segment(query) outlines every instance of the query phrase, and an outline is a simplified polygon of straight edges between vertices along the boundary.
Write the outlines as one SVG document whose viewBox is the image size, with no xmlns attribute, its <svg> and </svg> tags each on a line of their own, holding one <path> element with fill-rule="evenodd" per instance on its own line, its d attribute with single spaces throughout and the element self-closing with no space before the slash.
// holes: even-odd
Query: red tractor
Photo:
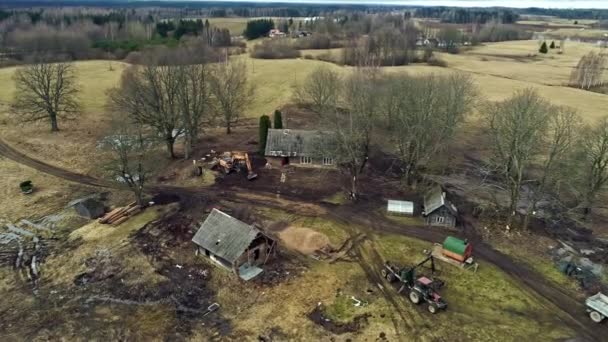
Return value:
<svg viewBox="0 0 608 342">
<path fill-rule="evenodd" d="M 424 302 L 428 304 L 428 311 L 433 314 L 437 313 L 439 310 L 443 310 L 447 308 L 447 304 L 442 298 L 438 292 L 439 289 L 444 286 L 444 282 L 438 279 L 434 279 L 423 276 L 416 279 L 416 275 L 415 270 L 430 260 L 432 273 L 436 272 L 435 271 L 434 257 L 430 254 L 425 260 L 410 268 L 400 268 L 386 261 L 384 269 L 380 273 L 391 283 L 399 281 L 403 284 L 398 291 L 400 293 L 406 289 L 410 292 L 408 296 L 412 303 L 417 304 Z"/>
</svg>

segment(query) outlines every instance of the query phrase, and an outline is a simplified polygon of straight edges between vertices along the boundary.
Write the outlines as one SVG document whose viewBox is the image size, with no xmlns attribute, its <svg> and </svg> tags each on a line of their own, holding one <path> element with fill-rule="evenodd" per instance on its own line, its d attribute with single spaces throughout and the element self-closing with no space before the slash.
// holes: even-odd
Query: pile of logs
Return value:
<svg viewBox="0 0 608 342">
<path fill-rule="evenodd" d="M 128 205 L 124 207 L 119 207 L 109 212 L 102 217 L 98 219 L 98 222 L 104 224 L 110 224 L 116 226 L 128 220 L 130 217 L 135 215 L 142 211 L 142 207 L 135 202 L 133 202 Z"/>
</svg>

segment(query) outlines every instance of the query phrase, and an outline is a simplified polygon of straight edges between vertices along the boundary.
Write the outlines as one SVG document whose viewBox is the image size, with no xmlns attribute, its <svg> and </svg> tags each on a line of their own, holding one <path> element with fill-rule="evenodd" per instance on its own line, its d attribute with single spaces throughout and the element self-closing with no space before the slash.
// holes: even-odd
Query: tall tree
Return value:
<svg viewBox="0 0 608 342">
<path fill-rule="evenodd" d="M 253 95 L 253 88 L 249 86 L 248 81 L 246 65 L 242 62 L 231 61 L 233 62 L 226 61 L 217 65 L 210 80 L 210 89 L 215 101 L 215 108 L 218 115 L 226 128 L 226 133 L 230 135 L 232 126 L 237 123 L 246 106 L 251 102 Z"/>
<path fill-rule="evenodd" d="M 302 85 L 296 87 L 295 92 L 294 92 L 298 102 L 305 104 L 311 104 L 314 111 L 320 114 L 324 111 L 331 110 L 337 106 L 339 97 L 342 90 L 342 79 L 338 73 L 326 67 L 319 67 L 314 70 L 306 79 Z"/>
<path fill-rule="evenodd" d="M 175 67 L 178 78 L 178 82 L 182 85 L 178 89 L 177 93 L 178 99 L 178 108 L 181 115 L 181 120 L 185 137 L 184 152 L 184 159 L 190 158 L 191 151 L 200 134 L 203 123 L 210 119 L 212 107 L 210 86 L 209 84 L 211 75 L 209 67 L 205 64 L 194 64 L 192 65 L 180 65 Z"/>
<path fill-rule="evenodd" d="M 462 74 L 456 74 L 448 76 L 441 76 L 431 75 L 419 77 L 404 75 L 393 76 L 387 80 L 381 103 L 391 140 L 395 145 L 402 167 L 403 179 L 410 185 L 414 185 L 419 175 L 420 169 L 425 167 L 430 162 L 451 142 L 455 134 L 473 108 L 477 93 L 471 77 Z"/>
<path fill-rule="evenodd" d="M 378 114 L 378 106 L 380 77 L 377 69 L 367 69 L 359 68 L 346 79 L 342 94 L 344 103 L 346 108 L 330 107 L 320 113 L 322 122 L 331 133 L 331 143 L 324 144 L 323 148 L 333 156 L 340 170 L 346 174 L 349 179 L 349 191 L 351 199 L 356 200 L 359 196 L 359 181 L 367 163 L 370 149 L 372 128 L 374 124 L 374 120 Z"/>
<path fill-rule="evenodd" d="M 548 52 L 548 48 L 546 42 L 547 41 L 543 41 L 543 42 L 540 47 L 539 50 L 540 53 L 547 54 Z"/>
<path fill-rule="evenodd" d="M 267 140 L 268 131 L 271 127 L 271 123 L 270 119 L 268 115 L 263 115 L 260 117 L 259 128 L 259 152 L 263 154 L 265 151 Z"/>
<path fill-rule="evenodd" d="M 580 173 L 579 182 L 581 185 L 583 216 L 586 217 L 590 214 L 591 210 L 597 199 L 598 194 L 605 188 L 608 181 L 608 116 L 601 119 L 596 125 L 590 126 L 586 126 L 582 134 L 577 150 L 579 158 L 576 161 L 580 168 Z"/>
<path fill-rule="evenodd" d="M 280 110 L 275 110 L 274 115 L 274 128 L 277 129 L 281 129 L 283 128 L 282 113 Z"/>
<path fill-rule="evenodd" d="M 79 91 L 76 81 L 76 71 L 71 63 L 36 63 L 18 69 L 13 77 L 16 85 L 15 96 L 12 105 L 13 110 L 19 115 L 24 122 L 30 122 L 44 120 L 49 120 L 52 132 L 59 131 L 58 118 L 70 119 L 80 112 L 77 95 Z"/>
<path fill-rule="evenodd" d="M 515 216 L 525 174 L 528 170 L 541 149 L 541 145 L 546 132 L 549 119 L 549 114 L 552 108 L 546 101 L 541 98 L 535 90 L 528 89 L 514 93 L 512 97 L 504 101 L 491 104 L 485 109 L 485 115 L 486 123 L 492 142 L 491 148 L 493 153 L 491 161 L 509 191 L 509 205 L 506 225 L 511 226 Z"/>
<path fill-rule="evenodd" d="M 155 139 L 145 135 L 145 129 L 141 123 L 129 121 L 115 116 L 112 121 L 114 135 L 107 137 L 101 141 L 101 146 L 109 153 L 110 157 L 106 159 L 105 171 L 111 179 L 127 186 L 133 193 L 136 200 L 139 205 L 145 205 L 144 196 L 144 187 L 157 163 L 155 156 L 154 145 Z"/>
<path fill-rule="evenodd" d="M 571 177 L 571 173 L 566 172 L 562 172 L 564 164 L 569 162 L 568 157 L 570 156 L 575 143 L 576 133 L 579 127 L 580 119 L 574 110 L 566 107 L 558 107 L 552 106 L 548 111 L 547 131 L 540 144 L 542 154 L 538 177 L 531 188 L 531 194 L 525 216 L 524 217 L 523 228 L 527 229 L 531 216 L 536 211 L 538 202 L 549 188 L 557 185 L 562 181 L 566 181 Z"/>
<path fill-rule="evenodd" d="M 153 128 L 164 141 L 171 159 L 175 157 L 174 146 L 177 137 L 184 133 L 182 119 L 180 98 L 179 94 L 183 86 L 182 80 L 176 66 L 147 64 L 142 66 L 133 66 L 123 72 L 119 87 L 109 90 L 109 105 L 115 112 L 122 111 L 128 113 L 134 120 Z"/>
<path fill-rule="evenodd" d="M 570 78 L 570 85 L 582 89 L 588 90 L 595 87 L 600 86 L 605 82 L 603 76 L 605 67 L 608 61 L 608 57 L 603 54 L 598 54 L 592 51 L 581 57 L 576 67 L 572 72 Z"/>
</svg>

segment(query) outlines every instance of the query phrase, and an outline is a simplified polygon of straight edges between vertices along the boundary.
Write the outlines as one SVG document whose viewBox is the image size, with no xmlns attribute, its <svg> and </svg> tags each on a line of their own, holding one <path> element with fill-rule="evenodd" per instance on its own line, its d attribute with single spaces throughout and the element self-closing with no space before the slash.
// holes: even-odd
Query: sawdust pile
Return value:
<svg viewBox="0 0 608 342">
<path fill-rule="evenodd" d="M 308 228 L 296 227 L 290 226 L 278 233 L 278 234 L 284 246 L 288 248 L 299 252 L 306 255 L 312 254 L 316 251 L 330 244 L 329 238 L 325 235 Z"/>
</svg>

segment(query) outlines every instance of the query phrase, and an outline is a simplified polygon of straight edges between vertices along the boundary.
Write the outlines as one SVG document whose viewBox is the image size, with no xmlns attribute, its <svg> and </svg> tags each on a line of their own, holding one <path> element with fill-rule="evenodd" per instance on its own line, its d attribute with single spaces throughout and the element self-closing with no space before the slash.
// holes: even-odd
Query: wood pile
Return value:
<svg viewBox="0 0 608 342">
<path fill-rule="evenodd" d="M 98 222 L 104 224 L 110 224 L 116 226 L 128 220 L 130 217 L 135 215 L 142 211 L 142 207 L 135 202 L 133 202 L 128 205 L 124 207 L 119 207 L 107 213 L 102 217 L 98 219 Z"/>
</svg>

